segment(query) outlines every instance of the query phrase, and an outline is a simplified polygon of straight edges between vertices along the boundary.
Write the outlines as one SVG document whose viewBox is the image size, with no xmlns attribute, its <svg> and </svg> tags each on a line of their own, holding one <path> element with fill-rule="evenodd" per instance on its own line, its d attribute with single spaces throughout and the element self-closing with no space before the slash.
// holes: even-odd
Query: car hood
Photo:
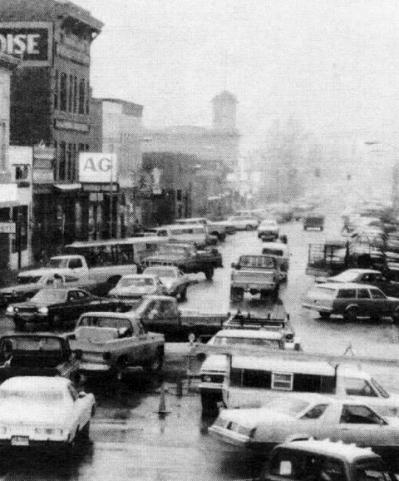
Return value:
<svg viewBox="0 0 399 481">
<path fill-rule="evenodd" d="M 111 293 L 113 295 L 128 295 L 143 294 L 154 291 L 155 290 L 154 286 L 147 286 L 143 287 L 128 287 L 114 288 Z"/>
<path fill-rule="evenodd" d="M 0 291 L 0 295 L 6 293 L 16 293 L 23 292 L 27 290 L 36 288 L 40 288 L 42 287 L 35 283 L 29 283 L 27 284 L 20 284 L 9 286 L 5 288 L 1 288 Z"/>
<path fill-rule="evenodd" d="M 294 418 L 287 414 L 265 408 L 252 408 L 250 409 L 234 409 L 222 410 L 219 416 L 221 419 L 231 421 L 243 426 L 250 428 L 250 429 L 258 427 L 259 425 L 276 424 L 283 424 L 291 422 Z"/>
<path fill-rule="evenodd" d="M 210 371 L 216 371 L 223 372 L 223 373 L 227 372 L 227 356 L 223 355 L 219 355 L 215 354 L 216 355 L 211 355 L 207 356 L 207 357 L 203 363 L 201 368 L 201 372 Z"/>
<path fill-rule="evenodd" d="M 0 424 L 35 424 L 33 425 L 44 423 L 50 425 L 63 425 L 69 417 L 70 409 L 68 406 L 62 404 L 53 406 L 48 403 L 41 403 L 28 400 L 17 400 L 16 398 L 0 402 Z"/>
</svg>

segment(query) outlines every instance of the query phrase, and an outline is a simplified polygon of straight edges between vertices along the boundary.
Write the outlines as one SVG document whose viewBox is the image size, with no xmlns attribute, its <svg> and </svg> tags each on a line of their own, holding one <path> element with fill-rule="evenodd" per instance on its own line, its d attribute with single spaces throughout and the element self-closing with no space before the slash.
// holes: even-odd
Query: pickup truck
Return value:
<svg viewBox="0 0 399 481">
<path fill-rule="evenodd" d="M 261 299 L 265 299 L 270 293 L 274 298 L 278 297 L 280 279 L 281 275 L 276 259 L 274 257 L 265 255 L 241 255 L 237 263 L 232 264 L 231 280 L 230 297 L 233 302 L 241 302 L 246 291 L 252 295 L 260 294 Z"/>
<path fill-rule="evenodd" d="M 223 313 L 218 314 L 208 313 L 202 313 L 194 311 L 183 311 L 179 309 L 176 298 L 170 296 L 152 295 L 144 298 L 142 302 L 133 310 L 128 312 L 137 320 L 141 322 L 147 329 L 156 332 L 160 332 L 164 334 L 167 341 L 187 341 L 190 334 L 197 338 L 200 336 L 205 336 L 210 337 L 220 330 L 224 322 L 228 319 L 229 313 Z"/>
<path fill-rule="evenodd" d="M 96 294 L 99 289 L 98 283 L 96 281 L 85 278 L 81 278 L 75 275 L 69 274 L 59 274 L 58 280 L 55 278 L 54 273 L 47 273 L 35 275 L 32 275 L 28 272 L 20 272 L 17 277 L 17 284 L 0 289 L 0 306 L 6 307 L 11 303 L 23 302 L 30 299 L 43 288 L 48 287 L 54 287 L 58 281 L 64 286 L 81 288 Z"/>
<path fill-rule="evenodd" d="M 206 218 L 200 217 L 198 218 L 184 218 L 175 220 L 175 223 L 180 225 L 191 224 L 200 224 L 206 226 L 208 234 L 216 237 L 220 241 L 224 241 L 226 236 L 226 226 L 223 222 L 211 221 Z"/>
<path fill-rule="evenodd" d="M 133 274 L 137 273 L 137 267 L 135 264 L 119 265 L 109 265 L 89 267 L 85 257 L 80 255 L 60 255 L 51 257 L 47 267 L 34 270 L 24 271 L 23 275 L 31 277 L 55 274 L 73 275 L 81 280 L 87 280 L 96 282 L 99 294 L 104 295 L 115 285 L 122 275 Z"/>
<path fill-rule="evenodd" d="M 165 340 L 163 335 L 147 331 L 140 321 L 131 313 L 117 313 L 89 312 L 82 315 L 77 322 L 74 332 L 65 334 L 65 337 L 69 340 L 72 350 L 77 351 L 81 354 L 79 370 L 84 376 L 107 375 L 116 376 L 120 381 L 133 367 L 142 366 L 146 371 L 154 372 L 162 369 L 164 354 L 164 346 Z"/>
<path fill-rule="evenodd" d="M 203 272 L 207 280 L 212 280 L 214 273 L 214 268 L 223 267 L 222 257 L 219 251 L 215 248 L 207 248 L 199 250 L 193 244 L 187 243 L 171 242 L 160 245 L 155 254 L 145 258 L 143 261 L 144 268 L 155 265 L 176 265 L 183 273 L 194 273 Z"/>
</svg>

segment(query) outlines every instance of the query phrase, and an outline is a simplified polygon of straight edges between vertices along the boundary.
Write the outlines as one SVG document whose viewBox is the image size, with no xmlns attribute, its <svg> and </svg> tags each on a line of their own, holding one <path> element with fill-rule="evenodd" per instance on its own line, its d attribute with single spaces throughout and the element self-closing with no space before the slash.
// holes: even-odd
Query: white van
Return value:
<svg viewBox="0 0 399 481">
<path fill-rule="evenodd" d="M 249 407 L 259 407 L 266 402 L 278 396 L 283 392 L 287 394 L 306 392 L 347 397 L 356 400 L 365 401 L 381 415 L 386 416 L 399 416 L 399 395 L 389 393 L 369 374 L 353 364 L 340 364 L 335 367 L 327 361 L 288 359 L 274 357 L 232 356 L 229 363 L 222 390 L 223 401 L 228 408 Z"/>
<path fill-rule="evenodd" d="M 206 226 L 199 224 L 191 224 L 185 225 L 173 224 L 171 225 L 167 225 L 151 229 L 157 236 L 165 237 L 172 241 L 179 241 L 195 243 L 199 247 L 214 244 L 218 241 L 208 234 Z"/>
</svg>

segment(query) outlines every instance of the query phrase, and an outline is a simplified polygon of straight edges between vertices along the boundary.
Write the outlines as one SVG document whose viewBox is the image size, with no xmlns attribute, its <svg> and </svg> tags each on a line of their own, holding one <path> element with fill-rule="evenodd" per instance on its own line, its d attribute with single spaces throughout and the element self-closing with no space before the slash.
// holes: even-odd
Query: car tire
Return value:
<svg viewBox="0 0 399 481">
<path fill-rule="evenodd" d="M 321 319 L 326 320 L 330 318 L 330 313 L 328 312 L 319 311 L 319 315 Z"/>
<path fill-rule="evenodd" d="M 164 355 L 162 350 L 158 349 L 156 354 L 149 362 L 146 366 L 146 370 L 153 373 L 161 371 L 163 366 Z"/>
<path fill-rule="evenodd" d="M 207 280 L 207 281 L 211 281 L 213 278 L 214 272 L 214 268 L 212 267 L 208 267 L 204 272 L 205 276 Z"/>
<path fill-rule="evenodd" d="M 396 307 L 392 314 L 392 318 L 395 323 L 399 323 L 399 306 L 397 307 Z"/>
<path fill-rule="evenodd" d="M 344 317 L 346 321 L 351 322 L 355 322 L 357 321 L 358 311 L 356 307 L 354 306 L 352 306 L 345 311 L 345 313 Z"/>
</svg>

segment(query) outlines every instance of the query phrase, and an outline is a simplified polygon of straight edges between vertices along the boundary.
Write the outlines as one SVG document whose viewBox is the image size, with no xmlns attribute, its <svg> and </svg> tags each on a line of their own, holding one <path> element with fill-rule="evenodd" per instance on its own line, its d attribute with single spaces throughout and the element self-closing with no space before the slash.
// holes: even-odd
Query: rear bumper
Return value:
<svg viewBox="0 0 399 481">
<path fill-rule="evenodd" d="M 67 441 L 63 440 L 37 440 L 29 439 L 29 445 L 13 445 L 10 439 L 0 439 L 0 448 L 6 449 L 5 448 L 22 450 L 31 449 L 38 449 L 65 450 L 68 445 Z"/>
<path fill-rule="evenodd" d="M 239 282 L 235 282 L 231 284 L 231 288 L 234 289 L 242 289 L 247 292 L 255 291 L 254 292 L 266 291 L 270 292 L 275 290 L 276 289 L 278 285 L 273 283 L 262 284 L 254 283 Z"/>
</svg>

